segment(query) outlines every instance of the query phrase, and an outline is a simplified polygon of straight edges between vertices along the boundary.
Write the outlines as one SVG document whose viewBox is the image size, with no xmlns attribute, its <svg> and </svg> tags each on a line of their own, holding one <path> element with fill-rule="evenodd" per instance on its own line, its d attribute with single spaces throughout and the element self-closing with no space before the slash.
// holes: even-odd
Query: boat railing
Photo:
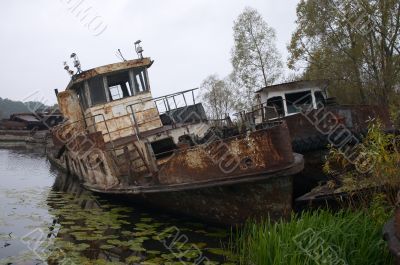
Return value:
<svg viewBox="0 0 400 265">
<path fill-rule="evenodd" d="M 229 115 L 226 115 L 226 117 L 222 119 L 212 119 L 208 120 L 211 126 L 218 127 L 230 127 L 234 126 L 234 124 L 232 120 Z"/>
<path fill-rule="evenodd" d="M 261 118 L 262 123 L 275 120 L 281 118 L 276 108 L 277 107 L 269 106 L 265 103 L 262 103 L 251 107 L 251 110 L 244 110 L 234 114 L 242 124 L 252 125 L 255 125 L 255 122 L 257 118 Z"/>
<path fill-rule="evenodd" d="M 252 105 L 251 111 L 247 113 L 253 118 L 261 117 L 261 120 L 263 123 L 268 121 L 280 118 L 279 112 L 276 106 L 268 106 L 266 102 L 253 106 Z"/>
<path fill-rule="evenodd" d="M 140 102 L 132 104 L 126 106 L 126 108 L 128 115 L 132 117 L 132 119 L 130 119 L 131 125 L 132 123 L 132 129 L 133 127 L 135 131 L 135 135 L 138 141 L 140 141 L 140 130 L 139 125 L 137 121 L 133 107 L 139 104 L 143 104 L 145 102 Z M 130 113 L 129 111 L 130 109 Z"/>
<path fill-rule="evenodd" d="M 69 123 L 63 124 L 60 126 L 64 127 L 68 126 L 72 126 L 76 124 L 84 122 L 85 126 L 85 130 L 90 131 L 90 127 L 91 129 L 92 127 L 94 132 L 98 131 L 96 127 L 99 123 L 104 122 L 104 124 L 106 129 L 106 133 L 105 135 L 102 131 L 103 136 L 106 135 L 108 135 L 109 139 L 109 141 L 112 147 L 111 149 L 114 151 L 116 150 L 115 147 L 114 142 L 111 136 L 111 133 L 107 124 L 107 120 L 105 118 L 103 114 L 95 114 L 97 115 L 92 115 L 76 121 Z M 96 117 L 101 117 L 102 119 L 102 121 L 98 122 L 96 122 Z M 87 121 L 90 119 L 93 119 L 93 122 L 89 123 L 89 125 Z"/>
<path fill-rule="evenodd" d="M 180 122 L 178 121 L 176 116 L 184 116 L 185 110 L 189 110 L 195 112 L 202 112 L 197 110 L 195 94 L 194 91 L 198 90 L 198 87 L 193 89 L 187 90 L 155 98 L 143 100 L 126 106 L 126 109 L 131 118 L 132 127 L 135 129 L 135 134 L 139 141 L 141 133 L 139 126 L 138 120 L 135 114 L 135 106 L 148 102 L 152 101 L 154 102 L 158 112 L 158 114 L 162 119 L 162 116 L 166 116 L 168 120 L 173 126 Z M 206 119 L 202 113 L 195 113 L 202 119 Z M 195 109 L 189 109 L 193 106 L 196 107 Z M 189 116 L 193 113 L 189 113 L 188 117 Z M 160 108 L 164 106 L 164 109 Z M 187 95 L 190 94 L 190 97 Z M 185 119 L 186 117 L 182 117 Z"/>
<path fill-rule="evenodd" d="M 198 90 L 200 88 L 193 88 L 195 89 L 191 89 L 171 94 L 159 97 L 153 99 L 160 114 L 162 114 L 167 113 L 180 108 L 184 108 L 192 105 L 196 105 L 196 100 L 194 91 Z M 161 109 L 159 103 L 162 103 L 162 107 L 165 109 Z"/>
</svg>

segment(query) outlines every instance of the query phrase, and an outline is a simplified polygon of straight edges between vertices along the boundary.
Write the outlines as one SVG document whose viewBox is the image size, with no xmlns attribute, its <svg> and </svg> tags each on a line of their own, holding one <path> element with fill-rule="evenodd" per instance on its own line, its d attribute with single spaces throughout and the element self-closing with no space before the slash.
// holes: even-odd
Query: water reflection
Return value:
<svg viewBox="0 0 400 265">
<path fill-rule="evenodd" d="M 0 150 L 0 162 L 7 161 L 7 166 L 1 163 L 0 180 L 9 183 L 0 189 L 0 197 L 7 198 L 1 201 L 2 212 L 8 216 L 0 216 L 0 246 L 7 246 L 0 249 L 0 264 L 140 264 L 146 265 L 159 264 L 235 264 L 233 257 L 222 248 L 222 244 L 227 242 L 227 230 L 164 215 L 133 207 L 116 199 L 104 198 L 82 189 L 78 182 L 74 181 L 50 165 L 40 151 Z"/>
</svg>

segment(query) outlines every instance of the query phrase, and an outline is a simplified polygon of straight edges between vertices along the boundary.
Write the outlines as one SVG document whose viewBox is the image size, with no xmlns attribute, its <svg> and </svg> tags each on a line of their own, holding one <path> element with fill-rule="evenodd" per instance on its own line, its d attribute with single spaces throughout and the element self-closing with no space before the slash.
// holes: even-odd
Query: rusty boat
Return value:
<svg viewBox="0 0 400 265">
<path fill-rule="evenodd" d="M 258 129 L 263 128 L 264 124 L 273 121 L 285 121 L 288 127 L 294 152 L 304 155 L 305 165 L 304 170 L 296 176 L 294 185 L 295 189 L 294 194 L 298 201 L 307 204 L 311 201 L 316 200 L 319 195 L 323 197 L 332 197 L 331 192 L 326 193 L 327 189 L 322 192 L 318 191 L 316 197 L 314 189 L 332 179 L 323 172 L 324 157 L 328 154 L 328 146 L 340 147 L 353 146 L 361 141 L 368 131 L 369 120 L 379 119 L 387 133 L 396 133 L 391 121 L 388 109 L 382 106 L 364 105 L 342 105 L 337 103 L 335 98 L 329 96 L 328 89 L 330 84 L 329 80 L 302 80 L 269 86 L 257 91 L 255 97 L 255 104 L 251 111 L 241 114 L 241 118 L 250 127 Z"/>
<path fill-rule="evenodd" d="M 24 145 L 28 143 L 35 143 L 42 144 L 46 142 L 46 138 L 48 135 L 48 131 L 50 128 L 55 126 L 63 120 L 63 117 L 55 110 L 49 110 L 45 112 L 19 113 L 15 113 L 11 115 L 9 119 L 0 120 L 0 146 L 17 146 Z"/>
<path fill-rule="evenodd" d="M 201 103 L 197 102 L 194 89 L 159 97 L 152 96 L 148 71 L 154 62 L 149 58 L 145 58 L 140 54 L 139 58 L 99 67 L 85 71 L 78 70 L 76 74 L 71 73 L 72 78 L 65 90 L 61 92 L 56 91 L 59 107 L 66 121 L 52 129 L 52 141 L 48 149 L 48 157 L 51 162 L 69 173 L 78 177 L 84 187 L 93 192 L 126 198 L 134 202 L 145 202 L 159 209 L 195 217 L 211 222 L 233 225 L 242 224 L 248 218 L 269 217 L 274 220 L 289 217 L 292 211 L 293 195 L 293 175 L 303 170 L 303 156 L 293 152 L 288 127 L 284 121 L 273 121 L 266 123 L 259 129 L 238 130 L 232 125 L 223 126 L 217 122 L 209 120 Z"/>
</svg>

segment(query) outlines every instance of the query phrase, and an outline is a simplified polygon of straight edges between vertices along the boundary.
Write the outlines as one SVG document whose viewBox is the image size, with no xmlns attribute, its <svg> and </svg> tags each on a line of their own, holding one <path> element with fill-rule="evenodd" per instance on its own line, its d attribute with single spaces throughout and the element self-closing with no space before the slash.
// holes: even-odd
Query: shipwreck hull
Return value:
<svg viewBox="0 0 400 265">
<path fill-rule="evenodd" d="M 293 201 L 293 175 L 298 172 L 303 168 L 303 159 L 301 155 L 295 154 L 295 159 L 293 163 L 284 169 L 278 171 L 274 171 L 257 176 L 251 176 L 244 178 L 233 178 L 223 181 L 201 182 L 188 185 L 176 185 L 152 187 L 142 187 L 118 189 L 100 190 L 96 187 L 85 184 L 85 188 L 97 193 L 123 196 L 135 203 L 144 203 L 149 204 L 153 207 L 162 210 L 193 217 L 207 222 L 233 226 L 238 225 L 243 225 L 248 219 L 259 220 L 265 218 L 269 218 L 273 221 L 277 221 L 283 219 L 287 219 L 291 216 Z"/>
<path fill-rule="evenodd" d="M 294 152 L 304 153 L 317 150 L 322 150 L 327 148 L 328 144 L 340 145 L 344 144 L 348 141 L 354 141 L 359 140 L 368 132 L 368 122 L 373 119 L 379 119 L 382 123 L 384 129 L 388 132 L 393 132 L 394 128 L 387 109 L 379 106 L 357 105 L 337 105 L 333 106 L 327 106 L 321 109 L 309 111 L 283 118 L 287 123 L 292 143 Z"/>
<path fill-rule="evenodd" d="M 70 174 L 78 176 L 81 181 L 102 190 L 108 190 L 116 187 L 120 188 L 149 185 L 153 186 L 162 185 L 167 187 L 171 185 L 185 185 L 200 182 L 228 180 L 232 178 L 246 178 L 250 176 L 257 176 L 283 170 L 294 163 L 295 158 L 292 152 L 287 128 L 285 123 L 277 123 L 268 128 L 224 139 L 215 139 L 214 136 L 207 142 L 190 147 L 184 145 L 175 150 L 168 158 L 156 161 L 149 160 L 149 168 L 152 169 L 150 178 L 143 178 L 140 171 L 135 171 L 135 166 L 132 162 L 132 155 L 122 153 L 118 154 L 105 146 L 102 137 L 96 134 L 89 134 L 85 136 L 72 137 L 71 144 L 67 143 L 62 147 L 49 148 L 48 157 L 61 167 L 67 170 Z M 101 158 L 99 162 L 91 165 L 89 161 L 96 161 Z M 88 138 L 93 145 L 87 146 Z M 129 145 L 135 145 L 135 142 L 129 142 Z M 125 147 L 120 145 L 119 150 Z M 149 153 L 145 150 L 140 153 Z"/>
<path fill-rule="evenodd" d="M 359 105 L 335 105 L 333 106 L 327 106 L 321 109 L 315 110 L 294 115 L 283 118 L 286 122 L 290 133 L 290 137 L 292 141 L 293 151 L 304 155 L 305 163 L 304 170 L 295 177 L 294 192 L 296 197 L 309 192 L 321 182 L 325 182 L 331 179 L 323 171 L 323 166 L 325 162 L 325 158 L 329 151 L 327 145 L 332 145 L 336 147 L 343 147 L 347 145 L 355 145 L 361 142 L 363 138 L 368 132 L 369 121 L 373 119 L 381 121 L 384 130 L 388 133 L 394 133 L 395 131 L 387 108 L 377 106 Z"/>
<path fill-rule="evenodd" d="M 304 166 L 303 162 L 303 158 L 300 154 L 295 154 L 295 159 L 292 164 L 281 170 L 268 172 L 262 175 L 226 179 L 222 181 L 208 181 L 189 184 L 150 186 L 139 186 L 119 188 L 103 189 L 83 182 L 83 187 L 100 195 L 107 195 L 122 197 L 128 200 L 134 204 L 144 204 L 153 208 L 172 213 L 188 216 L 211 223 L 236 226 L 237 225 L 243 225 L 248 219 L 259 220 L 266 218 L 276 221 L 289 218 L 293 208 L 293 175 L 302 170 Z M 50 158 L 51 162 L 62 169 L 67 170 L 55 160 Z"/>
<path fill-rule="evenodd" d="M 228 225 L 243 225 L 249 219 L 254 219 L 269 218 L 276 221 L 282 218 L 285 219 L 289 218 L 292 210 L 292 197 L 293 185 L 291 176 L 283 177 L 262 181 L 259 183 L 248 183 L 234 184 L 227 186 L 221 186 L 174 192 L 146 194 L 132 196 L 132 199 L 137 199 L 150 204 L 159 209 L 167 209 L 171 212 L 193 217 L 207 222 Z"/>
</svg>

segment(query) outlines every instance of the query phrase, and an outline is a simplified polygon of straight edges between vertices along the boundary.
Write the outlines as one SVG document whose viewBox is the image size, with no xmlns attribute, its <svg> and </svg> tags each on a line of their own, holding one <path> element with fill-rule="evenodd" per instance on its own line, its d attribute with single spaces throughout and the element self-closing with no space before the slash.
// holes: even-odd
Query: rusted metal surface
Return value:
<svg viewBox="0 0 400 265">
<path fill-rule="evenodd" d="M 172 157 L 163 166 L 160 170 L 158 178 L 161 184 L 175 184 L 194 181 L 218 179 L 227 177 L 257 174 L 271 170 L 283 168 L 293 163 L 294 158 L 291 149 L 290 140 L 286 125 L 283 123 L 271 129 L 262 130 L 221 141 L 216 141 L 209 144 L 196 146 L 193 148 L 176 151 Z"/>
<path fill-rule="evenodd" d="M 152 62 L 150 58 L 144 58 L 142 59 L 130 60 L 118 63 L 102 66 L 85 71 L 78 75 L 74 77 L 74 78 L 70 83 L 67 88 L 67 89 L 71 88 L 74 84 L 87 80 L 96 76 L 112 72 L 125 70 L 127 69 L 134 68 L 147 67 L 151 66 Z"/>
<path fill-rule="evenodd" d="M 294 156 L 292 152 L 287 128 L 284 122 L 274 127 L 222 140 L 234 155 L 238 155 L 240 164 L 233 171 L 225 172 L 219 166 L 231 165 L 224 160 L 210 161 L 210 156 L 218 157 L 219 151 L 223 153 L 227 150 L 219 149 L 220 141 L 213 141 L 207 144 L 191 148 L 178 149 L 175 155 L 165 161 L 158 175 L 159 183 L 138 184 L 143 180 L 137 178 L 132 166 L 124 162 L 128 158 L 132 162 L 131 148 L 126 148 L 121 151 L 122 164 L 113 161 L 113 152 L 104 152 L 105 160 L 102 167 L 90 168 L 87 160 L 80 158 L 77 154 L 87 150 L 82 143 L 83 138 L 77 137 L 71 142 L 68 150 L 61 159 L 55 159 L 54 153 L 50 159 L 58 165 L 73 174 L 79 176 L 88 189 L 96 192 L 118 194 L 136 194 L 135 198 L 147 201 L 159 207 L 165 207 L 170 210 L 189 215 L 209 221 L 228 224 L 241 224 L 248 218 L 259 218 L 269 216 L 274 219 L 289 217 L 292 207 L 292 175 L 297 173 L 303 169 L 303 160 L 301 156 Z M 101 132 L 91 137 L 94 142 L 101 142 Z M 124 169 L 129 181 L 124 180 L 118 174 Z"/>
<path fill-rule="evenodd" d="M 143 200 L 161 209 L 168 209 L 173 212 L 190 216 L 209 222 L 231 225 L 242 225 L 250 218 L 259 220 L 270 217 L 272 220 L 276 221 L 282 218 L 285 219 L 289 218 L 292 210 L 292 180 L 290 176 L 270 179 L 253 183 L 242 183 L 234 185 L 212 187 L 208 188 L 200 188 L 192 190 L 173 192 L 154 193 L 136 196 L 135 198 Z"/>
<path fill-rule="evenodd" d="M 27 130 L 27 124 L 23 122 L 12 121 L 8 120 L 1 120 L 0 123 L 0 130 Z"/>
<path fill-rule="evenodd" d="M 17 120 L 23 122 L 29 123 L 33 123 L 40 124 L 41 123 L 40 118 L 38 118 L 35 114 L 29 113 L 23 113 L 19 114 L 15 114 L 11 115 L 10 120 Z"/>
<path fill-rule="evenodd" d="M 394 218 L 389 221 L 389 222 L 385 224 L 383 231 L 383 236 L 384 238 L 387 242 L 389 250 L 393 257 L 396 265 L 400 265 L 400 209 L 398 205 L 396 210 Z"/>
<path fill-rule="evenodd" d="M 123 187 L 117 187 L 105 190 L 93 185 L 85 185 L 86 188 L 95 192 L 109 194 L 124 195 L 136 201 L 143 201 L 147 204 L 149 203 L 154 207 L 194 217 L 206 221 L 229 225 L 243 225 L 248 218 L 259 219 L 270 217 L 274 221 L 284 218 L 289 218 L 292 210 L 292 191 L 293 187 L 292 176 L 303 169 L 303 159 L 301 155 L 295 154 L 295 158 L 293 163 L 285 169 L 281 169 L 276 171 L 259 175 L 254 175 L 247 177 L 218 180 L 211 180 L 207 182 L 195 182 L 184 184 L 172 185 L 139 186 Z"/>
<path fill-rule="evenodd" d="M 82 131 L 84 127 L 83 116 L 84 118 L 83 113 L 81 107 L 79 103 L 78 95 L 74 91 L 69 90 L 61 92 L 60 92 L 57 97 L 60 110 L 63 114 L 68 120 L 69 123 L 77 123 L 74 127 L 78 128 L 78 131 Z"/>
<path fill-rule="evenodd" d="M 62 122 L 63 118 L 61 114 L 54 113 L 50 113 L 50 114 L 38 112 L 39 113 L 16 113 L 11 115 L 9 119 L 0 120 L 0 130 L 42 130 L 47 130 L 53 127 Z"/>
<path fill-rule="evenodd" d="M 393 130 L 393 125 L 390 120 L 390 116 L 387 108 L 377 106 L 355 105 L 340 105 L 336 106 L 328 106 L 322 109 L 312 111 L 306 114 L 301 114 L 301 113 L 283 118 L 287 123 L 293 143 L 294 151 L 301 152 L 321 149 L 325 149 L 329 142 L 330 137 L 341 130 L 348 130 L 357 138 L 366 133 L 368 129 L 368 121 L 375 119 L 379 119 L 382 123 L 385 130 Z"/>
</svg>

